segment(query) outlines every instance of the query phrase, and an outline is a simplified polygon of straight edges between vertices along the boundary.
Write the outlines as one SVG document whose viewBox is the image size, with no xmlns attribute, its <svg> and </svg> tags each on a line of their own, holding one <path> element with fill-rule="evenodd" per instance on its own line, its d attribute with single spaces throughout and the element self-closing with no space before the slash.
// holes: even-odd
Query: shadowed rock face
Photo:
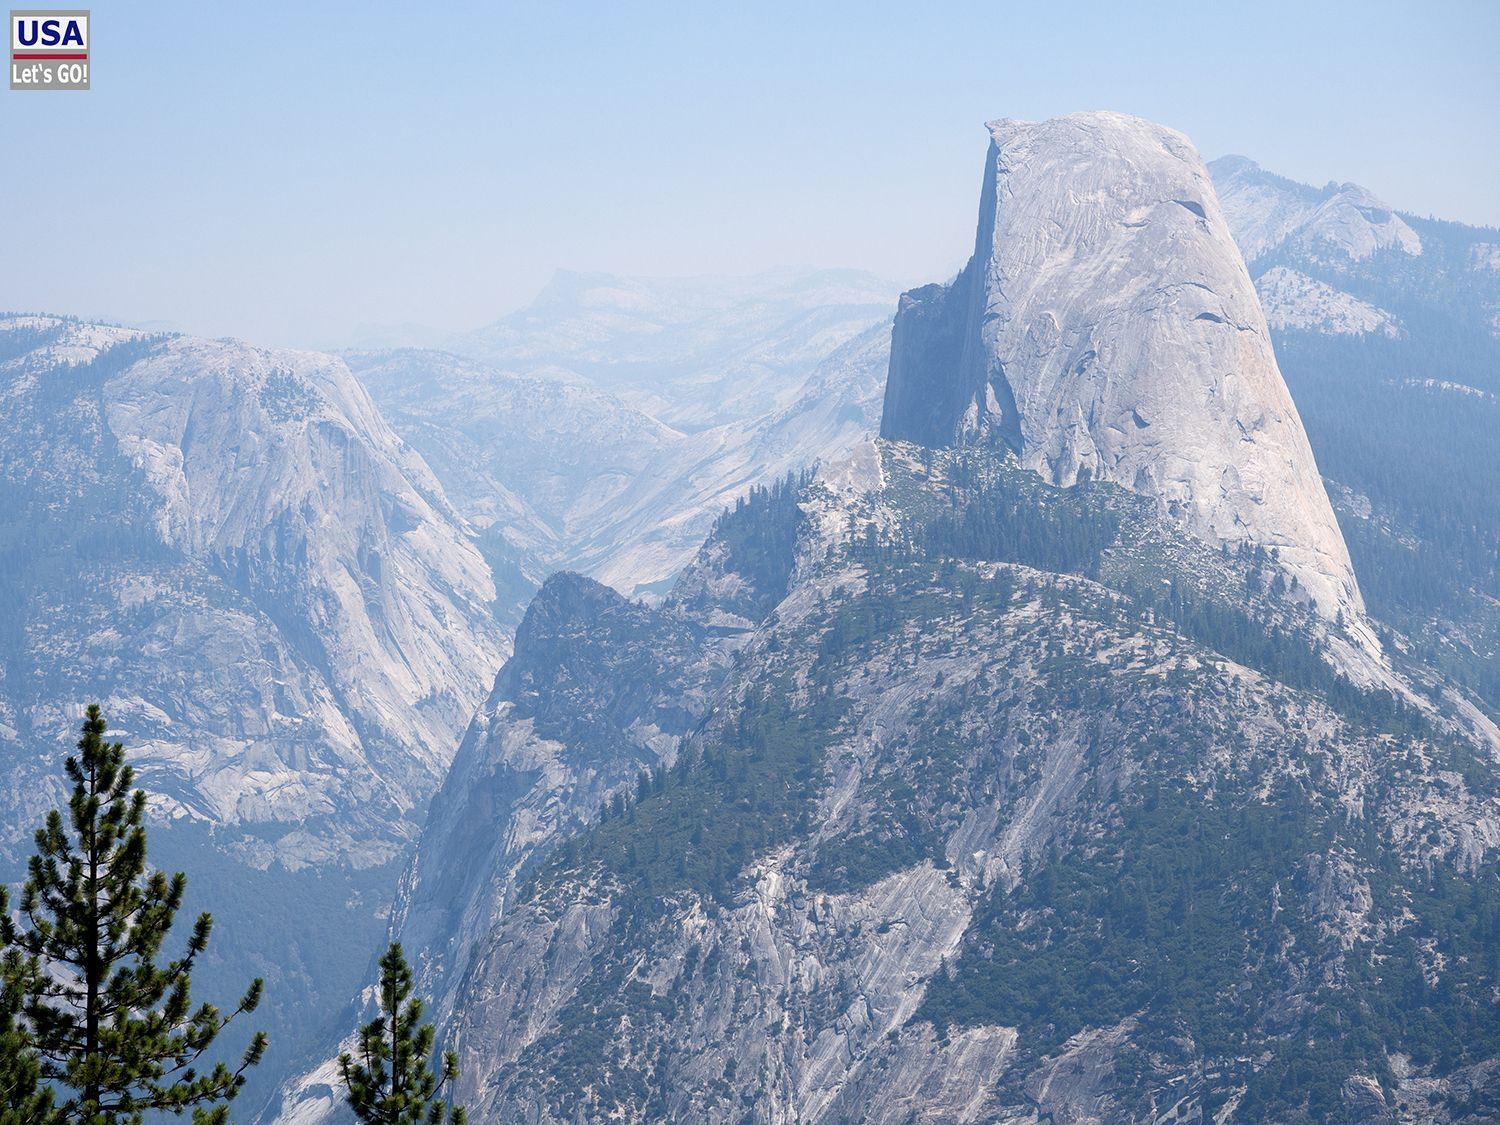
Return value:
<svg viewBox="0 0 1500 1125">
<path fill-rule="evenodd" d="M 1003 442 L 1028 466 L 1056 485 L 1102 478 L 1154 497 L 1205 540 L 1273 547 L 1324 615 L 1358 616 L 1363 607 L 1349 558 L 1296 410 L 1276 365 L 1263 312 L 1200 157 L 1185 137 L 1162 126 L 1118 114 L 1089 112 L 1038 123 L 993 121 L 974 255 L 953 283 L 905 293 L 895 325 L 881 436 L 933 446 Z"/>
</svg>

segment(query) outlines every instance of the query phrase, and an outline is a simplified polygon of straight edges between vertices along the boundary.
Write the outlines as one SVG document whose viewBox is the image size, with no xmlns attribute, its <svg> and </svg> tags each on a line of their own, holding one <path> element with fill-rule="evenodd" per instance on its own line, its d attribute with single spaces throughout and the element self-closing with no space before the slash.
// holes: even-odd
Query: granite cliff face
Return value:
<svg viewBox="0 0 1500 1125">
<path fill-rule="evenodd" d="M 1186 138 L 1164 127 L 1116 114 L 1090 112 L 1039 123 L 993 121 L 974 256 L 951 286 L 929 286 L 903 295 L 894 332 L 881 435 L 936 446 L 988 442 L 1008 446 L 1027 467 L 1064 486 L 1085 479 L 1108 480 L 1153 497 L 1207 541 L 1272 548 L 1325 616 L 1358 616 L 1363 606 L 1347 553 L 1295 407 L 1277 368 L 1264 315 L 1203 163 Z"/>
<path fill-rule="evenodd" d="M 169 341 L 103 385 L 106 416 L 121 451 L 161 499 L 155 520 L 163 545 L 221 569 L 271 617 L 306 629 L 303 640 L 393 798 L 408 808 L 424 799 L 445 773 L 454 744 L 508 647 L 487 608 L 495 593 L 489 570 L 425 463 L 395 435 L 342 361 L 319 354 L 266 350 L 233 343 L 180 339 Z"/>
<path fill-rule="evenodd" d="M 495 592 L 486 565 L 423 462 L 390 430 L 344 365 L 333 357 L 182 337 L 152 339 L 128 330 L 32 317 L 4 322 L 4 341 L 21 349 L 3 370 L 7 423 L 0 435 L 0 467 L 11 490 L 6 522 L 15 571 L 8 585 L 22 628 L 6 648 L 12 737 L 38 740 L 50 751 L 67 744 L 83 697 L 100 700 L 175 815 L 209 824 L 258 826 L 240 847 L 252 864 L 302 866 L 330 859 L 371 866 L 391 857 L 405 816 L 433 790 L 507 646 L 487 607 Z"/>
</svg>

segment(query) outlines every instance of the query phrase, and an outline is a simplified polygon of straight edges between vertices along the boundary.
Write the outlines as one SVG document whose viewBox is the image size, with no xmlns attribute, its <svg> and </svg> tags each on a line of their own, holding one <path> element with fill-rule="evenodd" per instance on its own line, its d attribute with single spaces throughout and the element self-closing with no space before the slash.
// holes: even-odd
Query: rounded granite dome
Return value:
<svg viewBox="0 0 1500 1125">
<path fill-rule="evenodd" d="M 903 298 L 895 329 L 882 435 L 935 445 L 982 441 L 1003 442 L 1030 468 L 1057 485 L 1099 478 L 1157 498 L 1193 532 L 1211 541 L 1272 547 L 1325 616 L 1359 617 L 1363 607 L 1349 557 L 1294 404 L 1276 363 L 1264 313 L 1200 155 L 1186 136 L 1156 123 L 1116 113 L 1090 111 L 1036 123 L 1009 119 L 992 121 L 974 257 L 952 285 L 914 290 Z"/>
</svg>

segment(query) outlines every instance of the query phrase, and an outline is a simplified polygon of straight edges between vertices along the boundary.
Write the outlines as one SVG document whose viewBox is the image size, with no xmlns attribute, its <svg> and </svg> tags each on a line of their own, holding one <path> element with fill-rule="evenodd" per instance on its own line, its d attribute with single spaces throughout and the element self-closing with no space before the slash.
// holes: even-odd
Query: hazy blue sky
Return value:
<svg viewBox="0 0 1500 1125">
<path fill-rule="evenodd" d="M 909 284 L 946 277 L 961 265 L 971 242 L 987 120 L 1109 108 L 1152 117 L 1187 132 L 1207 158 L 1237 151 L 1304 181 L 1357 180 L 1402 209 L 1500 226 L 1500 3 L 1318 3 L 782 4 L 226 4 L 94 3 L 91 93 L 0 93 L 6 223 L 0 307 L 67 311 L 275 342 L 334 344 L 363 324 L 417 323 L 452 329 L 478 326 L 525 302 L 557 267 L 657 274 L 748 272 L 779 265 L 855 265 Z"/>
</svg>

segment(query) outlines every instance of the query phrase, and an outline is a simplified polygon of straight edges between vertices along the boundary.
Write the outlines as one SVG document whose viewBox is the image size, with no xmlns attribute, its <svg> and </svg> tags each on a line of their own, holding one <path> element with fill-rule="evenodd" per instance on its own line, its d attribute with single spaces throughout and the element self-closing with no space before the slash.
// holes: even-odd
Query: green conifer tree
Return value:
<svg viewBox="0 0 1500 1125">
<path fill-rule="evenodd" d="M 9 950 L 0 963 L 0 1125 L 49 1125 L 56 1120 L 51 1091 L 40 1083 L 40 1060 L 23 1025 L 19 1020 L 27 996 L 34 986 L 38 971 L 36 964 L 17 950 Z M 5 889 L 0 886 L 0 914 L 8 914 L 9 904 Z"/>
<path fill-rule="evenodd" d="M 183 956 L 160 967 L 156 961 L 184 898 L 186 876 L 147 871 L 146 794 L 133 788 L 134 770 L 126 764 L 123 744 L 103 741 L 107 725 L 97 705 L 89 706 L 77 755 L 66 760 L 66 773 L 75 786 L 69 802 L 70 832 L 55 809 L 38 834 L 21 900 L 21 922 L 0 916 L 0 934 L 21 978 L 27 961 L 41 968 L 26 982 L 22 1021 L 39 1057 L 41 1076 L 72 1095 L 59 1107 L 64 1120 L 89 1125 L 141 1122 L 145 1111 L 191 1112 L 195 1125 L 219 1125 L 227 1121 L 228 1103 L 243 1085 L 245 1070 L 259 1062 L 266 1044 L 264 1033 L 255 1034 L 237 1069 L 220 1062 L 200 1071 L 199 1061 L 230 1020 L 257 1007 L 263 982 L 256 980 L 228 1017 L 210 1003 L 193 1008 L 189 989 L 194 962 L 207 946 L 213 921 L 208 914 L 199 915 Z"/>
<path fill-rule="evenodd" d="M 434 1027 L 421 1023 L 423 1004 L 419 998 L 411 998 L 412 974 L 399 943 L 393 943 L 380 960 L 380 991 L 381 1015 L 359 1030 L 359 1062 L 346 1053 L 340 1057 L 341 1074 L 348 1089 L 348 1102 L 359 1121 L 372 1125 L 466 1125 L 466 1109 L 448 1105 L 442 1089 L 458 1077 L 457 1057 L 452 1051 L 444 1054 L 441 1081 L 429 1066 L 434 1040 Z"/>
</svg>

